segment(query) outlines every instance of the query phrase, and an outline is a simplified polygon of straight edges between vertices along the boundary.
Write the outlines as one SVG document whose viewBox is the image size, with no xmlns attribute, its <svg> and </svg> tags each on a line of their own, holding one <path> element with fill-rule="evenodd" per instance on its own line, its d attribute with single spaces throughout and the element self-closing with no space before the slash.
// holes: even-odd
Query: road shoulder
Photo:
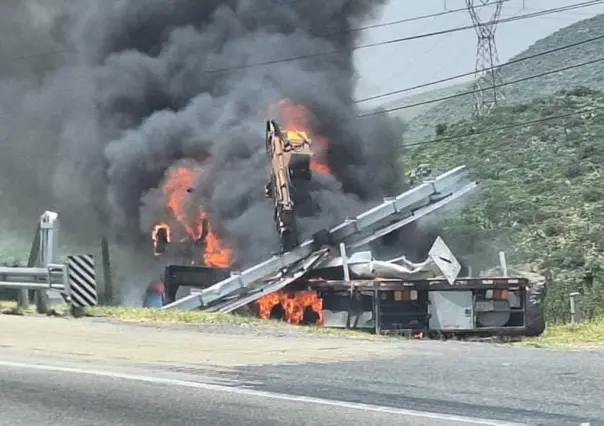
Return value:
<svg viewBox="0 0 604 426">
<path fill-rule="evenodd" d="M 175 324 L 134 324 L 125 322 L 91 319 L 55 318 L 1 315 L 0 320 L 0 353 L 9 356 L 35 356 L 76 359 L 87 362 L 189 365 L 234 366 L 314 362 L 323 363 L 381 358 L 396 354 L 396 341 L 381 340 L 298 333 L 278 328 L 253 327 L 245 324 L 209 325 Z"/>
</svg>

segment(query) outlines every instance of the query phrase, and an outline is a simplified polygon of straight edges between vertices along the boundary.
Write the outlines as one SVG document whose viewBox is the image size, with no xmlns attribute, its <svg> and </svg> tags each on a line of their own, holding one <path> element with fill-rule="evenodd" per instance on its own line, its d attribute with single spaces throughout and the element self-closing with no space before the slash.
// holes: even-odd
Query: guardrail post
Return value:
<svg viewBox="0 0 604 426">
<path fill-rule="evenodd" d="M 41 267 L 46 267 L 50 264 L 54 263 L 58 245 L 58 229 L 59 225 L 58 218 L 58 213 L 47 211 L 41 216 L 40 223 L 40 248 L 39 261 Z M 35 293 L 36 306 L 37 312 L 43 314 L 47 313 L 49 309 L 48 303 L 48 295 L 47 290 L 37 290 Z"/>
<path fill-rule="evenodd" d="M 576 312 L 575 297 L 580 296 L 580 292 L 573 292 L 569 294 L 570 298 L 570 318 L 571 324 L 576 324 Z"/>
<path fill-rule="evenodd" d="M 349 303 L 347 315 L 346 328 L 350 328 L 351 324 L 351 314 L 352 306 L 354 298 L 354 290 L 352 282 L 350 279 L 350 271 L 348 262 L 348 258 L 346 250 L 346 247 L 344 243 L 340 243 L 339 246 L 340 251 L 340 255 L 342 260 L 343 276 L 344 280 L 349 287 Z"/>
<path fill-rule="evenodd" d="M 40 223 L 36 223 L 36 229 L 29 255 L 27 263 L 27 267 L 35 267 L 37 261 L 39 257 L 40 245 Z M 18 290 L 18 306 L 22 309 L 27 309 L 30 303 L 31 291 L 26 289 Z"/>
<path fill-rule="evenodd" d="M 506 259 L 505 252 L 501 251 L 499 253 L 500 266 L 502 271 L 503 277 L 508 277 L 507 263 Z"/>
<path fill-rule="evenodd" d="M 111 272 L 111 268 L 109 246 L 109 242 L 107 237 L 103 236 L 101 239 L 101 253 L 102 265 L 104 281 L 105 288 L 104 289 L 104 300 L 105 304 L 111 305 L 115 304 L 116 300 L 116 295 L 114 290 Z"/>
</svg>

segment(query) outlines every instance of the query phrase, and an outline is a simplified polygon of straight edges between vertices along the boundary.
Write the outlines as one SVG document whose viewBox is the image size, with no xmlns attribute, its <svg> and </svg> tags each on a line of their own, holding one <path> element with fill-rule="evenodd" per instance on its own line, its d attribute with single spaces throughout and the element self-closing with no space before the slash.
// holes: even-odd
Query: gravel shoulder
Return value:
<svg viewBox="0 0 604 426">
<path fill-rule="evenodd" d="M 0 315 L 0 353 L 9 356 L 37 356 L 76 359 L 86 362 L 162 364 L 200 366 L 232 366 L 278 364 L 311 362 L 326 363 L 387 357 L 396 353 L 396 343 L 385 339 L 378 343 L 376 339 L 304 333 L 282 327 L 275 327 L 245 324 L 186 324 L 128 323 L 105 319 L 82 319 Z"/>
</svg>

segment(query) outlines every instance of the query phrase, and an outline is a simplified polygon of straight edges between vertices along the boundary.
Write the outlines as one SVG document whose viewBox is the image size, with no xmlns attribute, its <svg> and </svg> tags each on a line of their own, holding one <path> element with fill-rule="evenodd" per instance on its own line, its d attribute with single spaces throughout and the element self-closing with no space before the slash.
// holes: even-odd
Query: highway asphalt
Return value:
<svg viewBox="0 0 604 426">
<path fill-rule="evenodd" d="M 339 337 L 317 337 L 322 343 L 311 350 L 318 354 L 332 350 L 332 354 L 321 362 L 281 361 L 277 347 L 283 346 L 283 359 L 295 359 L 290 352 L 316 341 L 306 336 L 275 336 L 257 342 L 250 350 L 262 352 L 262 341 L 276 344 L 269 352 L 275 361 L 253 365 L 245 360 L 244 348 L 235 353 L 222 348 L 224 357 L 242 357 L 238 364 L 212 365 L 203 359 L 205 350 L 199 343 L 191 344 L 187 360 L 170 362 L 171 357 L 143 358 L 103 359 L 81 354 L 99 352 L 106 343 L 60 351 L 49 352 L 41 335 L 39 343 L 24 351 L 18 348 L 17 339 L 10 345 L 0 339 L 0 425 L 263 425 L 408 425 L 445 426 L 478 424 L 493 425 L 604 425 L 604 348 L 552 350 L 481 343 L 410 341 L 371 342 L 376 345 L 388 345 L 390 349 L 371 359 L 361 353 L 364 343 Z M 190 335 L 219 346 L 230 340 L 245 344 L 245 335 L 224 333 L 210 334 L 198 329 Z M 146 327 L 116 328 L 115 340 L 125 333 L 141 334 L 150 333 Z M 190 354 L 199 354 L 199 362 L 191 363 Z M 65 326 L 74 328 L 80 323 L 66 322 Z M 141 346 L 141 351 L 148 352 L 152 346 Z M 340 362 L 332 358 L 338 354 L 345 360 Z"/>
<path fill-rule="evenodd" d="M 28 425 L 69 426 L 176 425 L 247 425 L 254 426 L 287 425 L 402 425 L 443 426 L 484 424 L 503 425 L 507 423 L 489 422 L 483 423 L 479 420 L 383 407 L 353 404 L 330 399 L 298 398 L 291 395 L 232 388 L 227 386 L 200 381 L 198 377 L 182 375 L 169 375 L 132 368 L 120 371 L 97 370 L 90 374 L 90 368 L 57 367 L 44 364 L 42 368 L 19 362 L 5 362 L 0 362 L 0 403 L 2 407 L 0 425 L 13 426 Z"/>
<path fill-rule="evenodd" d="M 276 392 L 288 391 L 294 394 L 307 395 L 355 402 L 368 401 L 373 404 L 432 412 L 444 413 L 544 426 L 589 424 L 604 425 L 604 350 L 600 349 L 574 351 L 511 347 L 484 343 L 438 342 L 409 342 L 397 357 L 372 361 L 342 362 L 336 365 L 314 364 L 283 366 L 269 366 L 239 369 L 236 377 L 242 382 L 261 382 L 260 388 Z"/>
</svg>

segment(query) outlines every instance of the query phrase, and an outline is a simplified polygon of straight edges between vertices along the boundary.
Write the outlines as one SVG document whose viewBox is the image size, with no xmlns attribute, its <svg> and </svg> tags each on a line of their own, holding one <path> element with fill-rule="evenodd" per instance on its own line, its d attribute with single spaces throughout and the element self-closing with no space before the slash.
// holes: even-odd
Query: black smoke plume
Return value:
<svg viewBox="0 0 604 426">
<path fill-rule="evenodd" d="M 3 172 L 15 193 L 31 195 L 21 202 L 26 212 L 55 207 L 75 234 L 84 234 L 103 218 L 110 218 L 116 233 L 129 241 L 148 239 L 151 226 L 165 214 L 165 200 L 160 191 L 167 170 L 183 162 L 199 162 L 202 172 L 187 203 L 203 205 L 216 229 L 233 246 L 243 264 L 261 259 L 276 248 L 277 240 L 272 218 L 272 205 L 262 194 L 268 175 L 263 129 L 272 104 L 286 97 L 309 108 L 313 130 L 329 140 L 328 160 L 334 175 L 315 175 L 311 194 L 320 211 L 300 224 L 305 235 L 355 214 L 385 196 L 399 191 L 402 180 L 397 161 L 402 125 L 383 114 L 359 119 L 353 98 L 356 81 L 352 46 L 361 42 L 362 32 L 351 30 L 375 16 L 387 0 L 92 0 L 81 2 L 55 0 L 31 2 L 50 9 L 46 33 L 61 53 L 38 58 L 35 72 L 25 73 L 29 63 L 25 60 L 0 82 L 0 111 L 7 124 L 0 126 Z M 18 48 L 3 53 L 7 62 L 21 53 Z M 305 60 L 278 60 L 309 55 Z"/>
</svg>

